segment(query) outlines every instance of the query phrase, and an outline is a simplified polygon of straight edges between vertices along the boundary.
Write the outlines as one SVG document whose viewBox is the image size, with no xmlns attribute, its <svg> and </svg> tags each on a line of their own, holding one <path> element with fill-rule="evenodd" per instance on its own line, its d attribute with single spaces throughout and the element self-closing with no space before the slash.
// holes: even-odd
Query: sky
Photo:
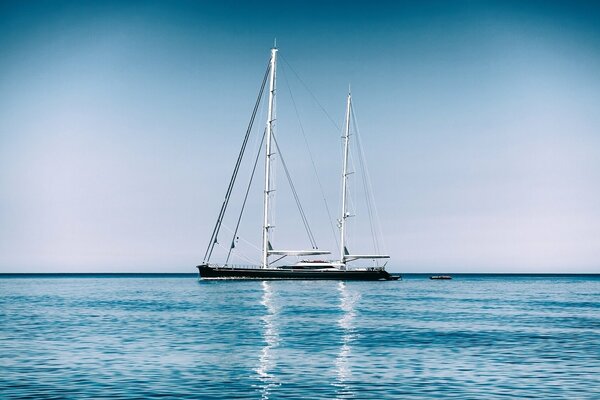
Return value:
<svg viewBox="0 0 600 400">
<path fill-rule="evenodd" d="M 62 1 L 1 1 L 0 6 L 0 272 L 194 272 L 204 255 L 275 39 L 279 50 L 276 135 L 320 248 L 338 252 L 323 199 L 327 200 L 333 219 L 338 216 L 341 166 L 340 138 L 346 95 L 351 84 L 356 119 L 379 216 L 382 248 L 391 256 L 387 269 L 394 272 L 469 272 L 600 273 L 600 23 L 600 6 L 594 1 L 438 1 L 350 2 Z M 278 162 L 274 247 L 303 249 L 308 246 Z M 240 230 L 240 258 L 258 259 L 251 246 L 261 246 L 261 163 Z M 266 120 L 264 103 L 259 113 L 225 229 L 232 229 Z M 370 253 L 371 234 L 356 200 L 356 219 L 350 223 L 349 244 L 355 253 Z M 230 233 L 225 230 L 218 240 L 228 246 Z M 359 173 L 350 183 L 358 188 Z"/>
</svg>

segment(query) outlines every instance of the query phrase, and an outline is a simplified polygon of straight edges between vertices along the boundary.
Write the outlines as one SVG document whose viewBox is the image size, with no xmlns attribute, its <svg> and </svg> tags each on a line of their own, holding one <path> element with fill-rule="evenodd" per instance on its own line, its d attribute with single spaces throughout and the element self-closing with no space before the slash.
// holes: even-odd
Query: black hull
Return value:
<svg viewBox="0 0 600 400">
<path fill-rule="evenodd" d="M 206 265 L 200 265 L 198 267 L 200 279 L 254 279 L 263 280 L 284 279 L 307 280 L 358 280 L 365 281 L 388 280 L 398 280 L 399 277 L 390 275 L 387 271 L 375 269 L 371 270 L 331 270 L 331 271 L 299 269 L 287 268 L 267 269 L 257 268 L 213 267 Z"/>
</svg>

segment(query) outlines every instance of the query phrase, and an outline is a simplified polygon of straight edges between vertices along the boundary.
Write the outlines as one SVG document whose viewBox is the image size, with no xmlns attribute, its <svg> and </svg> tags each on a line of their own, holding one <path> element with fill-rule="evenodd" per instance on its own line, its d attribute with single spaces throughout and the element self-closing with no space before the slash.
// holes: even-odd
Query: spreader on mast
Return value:
<svg viewBox="0 0 600 400">
<path fill-rule="evenodd" d="M 271 228 L 269 220 L 269 208 L 271 188 L 271 158 L 273 154 L 271 148 L 274 119 L 274 110 L 276 75 L 276 58 L 278 49 L 274 46 L 271 50 L 269 88 L 268 110 L 266 131 L 266 151 L 265 174 L 264 205 L 263 225 L 262 246 L 262 268 L 269 268 L 268 259 L 270 247 L 269 236 L 269 229 Z"/>
</svg>

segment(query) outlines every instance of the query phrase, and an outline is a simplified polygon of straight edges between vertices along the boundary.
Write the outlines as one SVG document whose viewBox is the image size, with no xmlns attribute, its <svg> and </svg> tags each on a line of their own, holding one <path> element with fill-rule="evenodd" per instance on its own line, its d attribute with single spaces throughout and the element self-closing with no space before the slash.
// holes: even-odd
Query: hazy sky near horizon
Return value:
<svg viewBox="0 0 600 400">
<path fill-rule="evenodd" d="M 590 1 L 471 1 L 313 2 L 75 1 L 3 1 L 0 5 L 0 272 L 193 272 L 203 255 L 227 185 L 275 37 L 282 57 L 280 63 L 277 135 L 320 246 L 336 251 L 293 105 L 291 91 L 333 214 L 339 213 L 340 133 L 321 110 L 321 106 L 341 126 L 347 89 L 351 82 L 357 116 L 392 272 L 600 272 L 600 4 Z M 287 206 L 283 171 L 278 171 L 277 247 L 306 247 L 306 239 Z M 257 246 L 260 242 L 260 187 L 255 188 L 240 236 Z M 357 224 L 350 242 L 358 252 L 368 252 L 366 232 Z M 264 127 L 264 106 L 260 111 L 257 127 Z M 256 134 L 251 143 L 252 157 L 258 142 Z"/>
</svg>

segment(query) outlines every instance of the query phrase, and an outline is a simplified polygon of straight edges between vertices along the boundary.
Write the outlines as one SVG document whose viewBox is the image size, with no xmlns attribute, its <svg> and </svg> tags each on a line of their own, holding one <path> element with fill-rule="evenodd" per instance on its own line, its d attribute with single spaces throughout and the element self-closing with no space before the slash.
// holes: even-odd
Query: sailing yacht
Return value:
<svg viewBox="0 0 600 400">
<path fill-rule="evenodd" d="M 289 279 L 312 280 L 396 280 L 400 277 L 393 276 L 386 271 L 384 266 L 358 268 L 348 265 L 353 261 L 364 259 L 388 259 L 389 255 L 371 254 L 356 255 L 348 253 L 346 246 L 346 221 L 350 216 L 347 205 L 348 179 L 348 167 L 351 108 L 352 101 L 350 92 L 347 98 L 345 123 L 343 140 L 344 144 L 342 182 L 342 212 L 339 220 L 340 248 L 339 258 L 333 261 L 305 260 L 283 265 L 274 264 L 288 256 L 304 257 L 309 256 L 323 256 L 331 252 L 316 249 L 307 250 L 281 250 L 273 248 L 270 241 L 270 234 L 273 227 L 270 220 L 270 212 L 272 193 L 272 158 L 278 146 L 273 133 L 274 127 L 274 108 L 276 89 L 276 75 L 278 50 L 275 46 L 271 51 L 271 55 L 254 110 L 230 183 L 207 249 L 202 264 L 197 266 L 200 279 Z M 264 141 L 265 145 L 265 168 L 263 202 L 262 250 L 262 261 L 260 265 L 228 265 L 229 256 L 224 264 L 209 263 L 215 245 L 218 241 L 218 236 L 240 166 L 249 136 L 267 80 L 269 85 L 268 108 Z M 230 246 L 233 250 L 234 243 Z"/>
</svg>

